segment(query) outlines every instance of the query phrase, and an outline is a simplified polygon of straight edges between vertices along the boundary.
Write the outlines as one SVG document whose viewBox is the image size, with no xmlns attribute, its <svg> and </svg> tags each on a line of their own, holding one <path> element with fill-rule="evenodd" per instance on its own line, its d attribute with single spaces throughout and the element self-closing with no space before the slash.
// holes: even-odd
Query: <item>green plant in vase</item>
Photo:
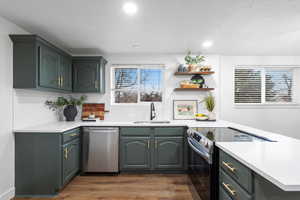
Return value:
<svg viewBox="0 0 300 200">
<path fill-rule="evenodd" d="M 71 96 L 68 98 L 62 97 L 58 97 L 55 101 L 51 101 L 47 100 L 45 103 L 47 107 L 48 106 L 50 110 L 54 111 L 64 108 L 63 113 L 66 119 L 66 121 L 74 121 L 78 113 L 77 106 L 81 106 L 87 98 L 86 96 L 82 96 L 79 98 L 75 98 Z"/>
<path fill-rule="evenodd" d="M 188 65 L 188 71 L 194 71 L 194 67 L 198 66 L 201 62 L 205 61 L 205 57 L 200 55 L 194 56 L 194 57 L 190 55 L 192 54 L 191 51 L 188 51 L 187 55 L 185 57 L 186 64 Z"/>
<path fill-rule="evenodd" d="M 215 109 L 215 100 L 214 96 L 210 93 L 209 95 L 204 98 L 202 102 L 204 102 L 205 106 L 209 113 L 208 116 L 209 120 L 215 120 L 214 107 Z"/>
</svg>

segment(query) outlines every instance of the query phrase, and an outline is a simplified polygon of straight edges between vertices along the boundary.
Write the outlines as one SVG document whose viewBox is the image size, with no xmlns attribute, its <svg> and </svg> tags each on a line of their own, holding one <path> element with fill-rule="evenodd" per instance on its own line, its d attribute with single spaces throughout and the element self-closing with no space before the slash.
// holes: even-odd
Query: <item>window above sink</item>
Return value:
<svg viewBox="0 0 300 200">
<path fill-rule="evenodd" d="M 113 66 L 111 71 L 112 75 L 111 88 L 111 98 L 112 104 L 124 105 L 129 104 L 141 104 L 147 102 L 163 102 L 163 92 L 164 72 L 164 68 L 160 65 L 143 65 L 145 66 L 137 65 L 132 65 L 128 66 L 124 65 L 125 66 Z"/>
</svg>

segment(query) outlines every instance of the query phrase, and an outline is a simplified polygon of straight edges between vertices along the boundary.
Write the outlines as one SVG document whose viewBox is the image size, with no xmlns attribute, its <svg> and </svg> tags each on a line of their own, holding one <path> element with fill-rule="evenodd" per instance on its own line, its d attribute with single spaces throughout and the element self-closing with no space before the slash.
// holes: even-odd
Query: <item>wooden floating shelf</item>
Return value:
<svg viewBox="0 0 300 200">
<path fill-rule="evenodd" d="M 214 88 L 175 88 L 174 91 L 209 91 L 214 90 Z"/>
<path fill-rule="evenodd" d="M 213 71 L 208 71 L 206 72 L 175 72 L 175 75 L 208 75 L 216 73 Z"/>
</svg>

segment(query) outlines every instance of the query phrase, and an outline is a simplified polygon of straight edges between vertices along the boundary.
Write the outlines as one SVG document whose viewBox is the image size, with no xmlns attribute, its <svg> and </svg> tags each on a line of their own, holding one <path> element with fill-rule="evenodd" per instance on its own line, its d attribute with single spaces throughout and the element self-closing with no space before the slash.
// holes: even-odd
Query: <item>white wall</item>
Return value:
<svg viewBox="0 0 300 200">
<path fill-rule="evenodd" d="M 0 108 L 1 112 L 0 119 L 0 176 L 0 200 L 6 200 L 12 198 L 14 195 L 14 143 L 13 128 L 18 128 L 51 122 L 58 120 L 57 115 L 46 108 L 44 104 L 47 99 L 53 99 L 60 95 L 56 93 L 35 91 L 31 90 L 13 90 L 13 48 L 12 43 L 8 35 L 11 34 L 27 34 L 26 31 L 0 17 Z"/>
<path fill-rule="evenodd" d="M 296 65 L 300 66 L 300 57 L 276 56 L 221 56 L 220 65 L 220 94 L 221 98 L 220 113 L 220 118 L 226 120 L 239 123 L 261 129 L 293 137 L 300 139 L 300 132 L 299 134 L 300 126 L 299 120 L 300 114 L 300 108 L 295 106 L 289 107 L 261 107 L 263 106 L 255 107 L 241 108 L 235 107 L 233 97 L 234 97 L 233 72 L 234 66 L 241 65 Z M 299 86 L 295 89 L 300 91 L 300 87 Z"/>
<path fill-rule="evenodd" d="M 25 31 L 1 18 L 0 19 L 0 108 L 1 112 L 0 119 L 0 164 L 0 200 L 6 200 L 12 198 L 14 194 L 14 139 L 12 131 L 13 125 L 13 92 L 12 71 L 13 73 L 12 64 L 12 44 L 7 34 L 14 33 L 25 33 Z"/>
<path fill-rule="evenodd" d="M 33 126 L 40 124 L 44 124 L 60 120 L 58 116 L 63 116 L 56 113 L 50 110 L 46 107 L 45 102 L 47 100 L 53 100 L 60 96 L 67 96 L 68 94 L 55 93 L 51 92 L 47 92 L 32 90 L 28 90 L 14 89 L 14 127 L 15 129 Z"/>
<path fill-rule="evenodd" d="M 156 108 L 158 115 L 158 119 L 163 120 L 169 120 L 173 119 L 173 100 L 202 100 L 207 93 L 203 92 L 173 92 L 174 88 L 178 87 L 180 80 L 186 80 L 191 78 L 188 76 L 182 77 L 174 76 L 174 72 L 177 70 L 178 64 L 183 62 L 184 55 L 111 55 L 106 57 L 108 61 L 106 69 L 106 91 L 107 91 L 105 95 L 93 94 L 88 95 L 88 101 L 91 102 L 106 103 L 106 110 L 110 110 L 110 113 L 105 114 L 105 120 L 114 121 L 126 121 L 145 120 L 149 120 L 150 116 L 150 108 L 149 104 L 143 105 L 134 105 L 130 106 L 118 105 L 111 105 L 110 90 L 111 82 L 110 78 L 111 72 L 111 66 L 114 64 L 162 64 L 166 65 L 165 76 L 165 80 L 164 103 L 155 103 Z M 219 62 L 219 56 L 213 55 L 208 55 L 206 58 L 206 64 L 212 65 L 213 69 L 217 73 L 214 75 L 205 77 L 207 84 L 211 87 L 216 87 L 214 93 L 217 99 L 218 97 L 218 88 L 217 88 L 219 77 L 218 78 Z M 205 112 L 200 103 L 199 112 Z"/>
</svg>

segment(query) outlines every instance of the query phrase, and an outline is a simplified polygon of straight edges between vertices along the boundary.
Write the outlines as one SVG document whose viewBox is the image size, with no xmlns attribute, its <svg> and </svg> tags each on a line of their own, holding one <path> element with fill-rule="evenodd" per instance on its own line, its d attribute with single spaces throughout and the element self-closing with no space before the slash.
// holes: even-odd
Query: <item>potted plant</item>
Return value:
<svg viewBox="0 0 300 200">
<path fill-rule="evenodd" d="M 200 55 L 194 56 L 196 57 L 191 56 L 192 52 L 191 54 L 191 51 L 188 51 L 187 55 L 185 57 L 186 64 L 188 65 L 188 71 L 194 71 L 194 68 L 198 66 L 198 64 L 199 64 L 205 60 L 205 57 Z"/>
<path fill-rule="evenodd" d="M 51 101 L 47 100 L 45 103 L 49 108 L 50 110 L 55 111 L 61 108 L 64 108 L 63 113 L 66 119 L 66 121 L 74 121 L 78 113 L 77 106 L 81 106 L 86 99 L 86 96 L 81 96 L 81 97 L 77 99 L 71 96 L 68 98 L 62 97 L 58 97 L 55 101 Z"/>
<path fill-rule="evenodd" d="M 214 111 L 215 105 L 215 98 L 211 95 L 213 94 L 210 94 L 204 98 L 202 102 L 204 102 L 205 106 L 209 113 L 208 114 L 208 119 L 211 120 L 215 120 L 215 115 L 213 111 Z"/>
</svg>

